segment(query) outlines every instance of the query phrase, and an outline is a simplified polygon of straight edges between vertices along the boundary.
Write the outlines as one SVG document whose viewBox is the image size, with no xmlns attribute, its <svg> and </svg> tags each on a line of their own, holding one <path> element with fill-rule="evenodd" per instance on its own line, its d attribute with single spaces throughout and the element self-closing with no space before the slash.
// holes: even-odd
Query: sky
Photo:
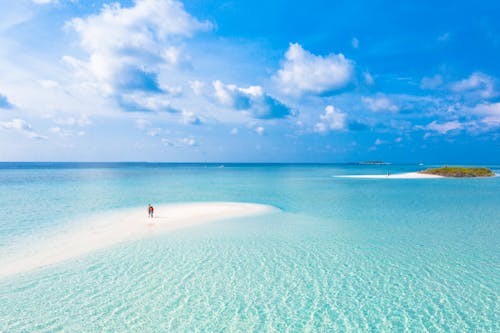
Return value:
<svg viewBox="0 0 500 333">
<path fill-rule="evenodd" d="M 337 163 L 375 160 L 397 163 L 500 163 L 500 1 L 293 1 L 137 0 L 131 1 L 37 0 L 0 0 L 0 161 L 140 161 L 163 162 L 274 162 Z"/>
</svg>

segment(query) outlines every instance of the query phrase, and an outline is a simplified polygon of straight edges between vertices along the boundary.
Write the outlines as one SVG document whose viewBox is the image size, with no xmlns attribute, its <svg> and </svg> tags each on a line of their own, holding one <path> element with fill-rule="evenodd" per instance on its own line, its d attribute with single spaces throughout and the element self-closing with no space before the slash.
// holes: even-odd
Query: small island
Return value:
<svg viewBox="0 0 500 333">
<path fill-rule="evenodd" d="M 418 172 L 424 174 L 436 175 L 446 177 L 455 177 L 459 178 L 468 177 L 491 177 L 496 175 L 491 169 L 483 167 L 450 167 L 446 166 L 439 168 L 431 168 L 424 170 Z"/>
<path fill-rule="evenodd" d="M 363 162 L 359 162 L 356 164 L 361 165 L 389 165 L 390 163 L 382 161 L 361 161 Z"/>
</svg>

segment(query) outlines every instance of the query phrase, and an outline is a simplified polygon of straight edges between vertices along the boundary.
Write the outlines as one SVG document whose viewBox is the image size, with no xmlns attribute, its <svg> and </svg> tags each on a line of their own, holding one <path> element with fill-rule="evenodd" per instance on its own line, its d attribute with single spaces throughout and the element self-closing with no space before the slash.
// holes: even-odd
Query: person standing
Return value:
<svg viewBox="0 0 500 333">
<path fill-rule="evenodd" d="M 153 218 L 154 216 L 154 208 L 150 203 L 148 206 L 148 214 L 149 218 Z"/>
</svg>

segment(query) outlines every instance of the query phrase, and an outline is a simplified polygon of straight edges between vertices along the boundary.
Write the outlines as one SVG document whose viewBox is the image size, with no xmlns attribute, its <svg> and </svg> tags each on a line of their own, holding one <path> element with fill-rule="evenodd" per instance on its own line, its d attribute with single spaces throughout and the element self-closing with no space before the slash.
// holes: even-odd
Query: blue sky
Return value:
<svg viewBox="0 0 500 333">
<path fill-rule="evenodd" d="M 144 0 L 115 2 L 72 0 L 0 0 L 0 161 L 107 161 L 258 162 L 346 162 L 368 160 L 435 163 L 500 163 L 500 3 L 496 1 L 469 2 L 393 1 L 270 1 Z"/>
</svg>

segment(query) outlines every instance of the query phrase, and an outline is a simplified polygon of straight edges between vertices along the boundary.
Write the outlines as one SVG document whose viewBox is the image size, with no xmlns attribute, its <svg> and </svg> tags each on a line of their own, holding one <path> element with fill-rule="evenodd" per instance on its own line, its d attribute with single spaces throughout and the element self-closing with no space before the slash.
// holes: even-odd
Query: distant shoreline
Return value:
<svg viewBox="0 0 500 333">
<path fill-rule="evenodd" d="M 392 164 L 392 163 L 380 161 L 366 161 L 362 162 L 359 162 L 355 164 L 362 165 L 388 165 Z"/>
<path fill-rule="evenodd" d="M 389 166 L 420 166 L 423 164 L 415 163 L 372 162 L 159 162 L 137 161 L 112 161 L 108 162 L 98 161 L 10 161 L 0 161 L 0 169 L 13 169 L 44 168 L 48 169 L 53 168 L 108 168 L 128 166 L 132 167 L 151 166 L 165 167 L 200 166 L 218 166 L 222 165 L 230 167 L 261 166 Z M 496 163 L 481 163 L 461 164 L 467 166 L 474 166 L 479 165 L 496 166 L 500 167 L 500 162 Z M 426 163 L 425 165 L 430 167 L 442 165 L 445 163 Z"/>
<path fill-rule="evenodd" d="M 350 178 L 371 179 L 423 179 L 442 178 L 446 178 L 441 176 L 436 175 L 422 174 L 418 172 L 408 172 L 410 173 L 387 174 L 378 174 L 356 175 L 340 175 L 335 177 L 342 178 Z"/>
</svg>

